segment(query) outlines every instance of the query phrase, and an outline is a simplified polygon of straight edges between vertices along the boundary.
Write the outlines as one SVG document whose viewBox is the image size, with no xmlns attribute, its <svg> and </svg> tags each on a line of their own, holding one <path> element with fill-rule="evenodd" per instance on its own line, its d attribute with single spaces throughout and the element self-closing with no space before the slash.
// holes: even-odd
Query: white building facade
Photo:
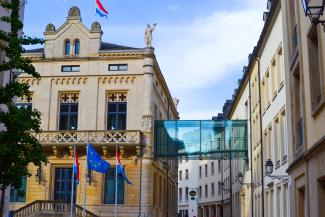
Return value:
<svg viewBox="0 0 325 217">
<path fill-rule="evenodd" d="M 178 173 L 178 212 L 180 217 L 197 217 L 197 209 L 198 187 L 198 161 L 185 159 L 180 158 L 179 162 Z M 190 192 L 195 192 L 196 195 L 190 195 Z"/>
</svg>

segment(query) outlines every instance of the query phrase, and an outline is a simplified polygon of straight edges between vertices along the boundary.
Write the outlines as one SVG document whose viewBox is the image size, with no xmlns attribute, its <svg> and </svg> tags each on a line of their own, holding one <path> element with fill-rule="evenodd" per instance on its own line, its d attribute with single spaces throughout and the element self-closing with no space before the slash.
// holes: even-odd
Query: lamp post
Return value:
<svg viewBox="0 0 325 217">
<path fill-rule="evenodd" d="M 325 20 L 320 20 L 320 17 L 323 15 L 325 3 L 325 0 L 302 0 L 303 9 L 304 9 L 305 16 L 308 16 L 311 22 L 315 25 L 321 23 L 323 26 L 325 32 Z"/>
<path fill-rule="evenodd" d="M 254 185 L 254 183 L 253 182 L 249 183 L 244 183 L 243 180 L 244 178 L 242 173 L 240 171 L 237 176 L 238 180 L 241 185 L 248 185 L 253 187 Z"/>
<path fill-rule="evenodd" d="M 273 169 L 274 165 L 271 159 L 268 159 L 266 162 L 265 167 L 265 171 L 267 176 L 272 178 L 273 179 L 277 179 L 281 181 L 282 182 L 287 181 L 289 177 L 288 175 L 270 175 L 273 173 Z"/>
</svg>

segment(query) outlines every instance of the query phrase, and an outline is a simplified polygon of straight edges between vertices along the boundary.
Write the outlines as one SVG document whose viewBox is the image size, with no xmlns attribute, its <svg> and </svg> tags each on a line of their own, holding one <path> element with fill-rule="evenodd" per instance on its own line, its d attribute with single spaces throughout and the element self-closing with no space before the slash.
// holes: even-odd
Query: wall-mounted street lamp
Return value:
<svg viewBox="0 0 325 217">
<path fill-rule="evenodd" d="M 325 20 L 320 20 L 320 17 L 323 15 L 325 3 L 325 0 L 302 0 L 303 7 L 305 15 L 306 16 L 308 16 L 311 22 L 315 25 L 319 24 L 320 22 L 323 26 L 325 32 Z"/>
<path fill-rule="evenodd" d="M 219 182 L 219 184 L 222 190 L 226 192 L 230 192 L 230 189 L 226 189 L 225 186 L 224 182 Z"/>
<path fill-rule="evenodd" d="M 92 179 L 92 172 L 89 168 L 87 175 L 86 176 L 86 182 L 90 185 L 91 185 Z"/>
<path fill-rule="evenodd" d="M 237 177 L 240 184 L 245 185 L 254 186 L 254 183 L 253 182 L 249 183 L 244 183 L 243 180 L 244 178 L 242 173 L 240 172 L 239 172 Z"/>
<path fill-rule="evenodd" d="M 42 170 L 41 166 L 39 166 L 36 171 L 36 172 L 35 176 L 37 181 L 38 181 L 39 185 L 41 184 L 42 176 Z"/>
<path fill-rule="evenodd" d="M 282 182 L 286 181 L 287 179 L 288 181 L 289 176 L 287 175 L 271 175 L 273 172 L 274 165 L 271 159 L 268 159 L 266 162 L 265 167 L 265 171 L 267 176 L 271 177 L 273 179 L 278 179 Z"/>
</svg>

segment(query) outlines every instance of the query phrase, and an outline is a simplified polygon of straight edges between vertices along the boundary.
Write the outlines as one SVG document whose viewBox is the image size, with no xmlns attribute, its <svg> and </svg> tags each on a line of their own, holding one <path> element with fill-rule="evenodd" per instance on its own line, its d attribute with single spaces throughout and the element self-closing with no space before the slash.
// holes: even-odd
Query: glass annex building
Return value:
<svg viewBox="0 0 325 217">
<path fill-rule="evenodd" d="M 212 120 L 202 121 L 187 121 L 155 121 L 155 143 L 154 156 L 157 158 L 167 158 L 186 157 L 193 160 L 200 159 L 211 159 L 215 160 L 219 159 L 222 160 L 231 158 L 234 159 L 247 159 L 247 121 L 241 120 L 236 120 L 216 121 Z"/>
</svg>

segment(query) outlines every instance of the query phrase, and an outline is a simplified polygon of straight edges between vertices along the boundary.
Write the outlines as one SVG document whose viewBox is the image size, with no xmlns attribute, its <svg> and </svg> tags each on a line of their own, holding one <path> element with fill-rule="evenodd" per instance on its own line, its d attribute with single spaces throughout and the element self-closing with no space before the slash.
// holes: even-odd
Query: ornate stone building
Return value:
<svg viewBox="0 0 325 217">
<path fill-rule="evenodd" d="M 114 204 L 116 196 L 118 203 L 118 216 L 177 216 L 177 161 L 171 160 L 162 161 L 153 159 L 153 124 L 156 119 L 178 119 L 178 113 L 151 46 L 141 49 L 101 42 L 102 32 L 99 22 L 94 22 L 89 30 L 81 21 L 80 12 L 77 7 L 72 7 L 64 24 L 56 29 L 53 24 L 48 24 L 44 34 L 46 42 L 43 48 L 26 51 L 25 56 L 32 59 L 34 66 L 41 76 L 39 80 L 25 76 L 20 76 L 20 81 L 30 85 L 31 95 L 18 101 L 18 106 L 30 106 L 39 110 L 42 114 L 41 133 L 35 136 L 41 142 L 49 160 L 48 164 L 38 168 L 30 166 L 30 170 L 33 176 L 24 179 L 25 183 L 25 193 L 23 197 L 16 195 L 16 190 L 12 189 L 11 208 L 15 210 L 17 214 L 38 212 L 36 206 L 45 213 L 58 209 L 57 212 L 65 212 L 68 204 L 57 206 L 55 201 L 70 202 L 72 165 L 73 159 L 73 144 L 77 145 L 80 167 L 80 183 L 76 188 L 75 198 L 76 204 L 82 206 L 84 202 L 84 195 L 86 148 L 87 143 L 92 144 L 100 155 L 112 165 L 107 174 L 93 172 L 86 179 L 87 210 L 98 216 L 114 216 Z M 118 180 L 118 195 L 115 194 L 115 149 L 117 145 L 126 174 L 133 185 L 129 185 L 122 180 Z M 76 211 L 80 211 L 81 207 L 77 206 Z"/>
</svg>

